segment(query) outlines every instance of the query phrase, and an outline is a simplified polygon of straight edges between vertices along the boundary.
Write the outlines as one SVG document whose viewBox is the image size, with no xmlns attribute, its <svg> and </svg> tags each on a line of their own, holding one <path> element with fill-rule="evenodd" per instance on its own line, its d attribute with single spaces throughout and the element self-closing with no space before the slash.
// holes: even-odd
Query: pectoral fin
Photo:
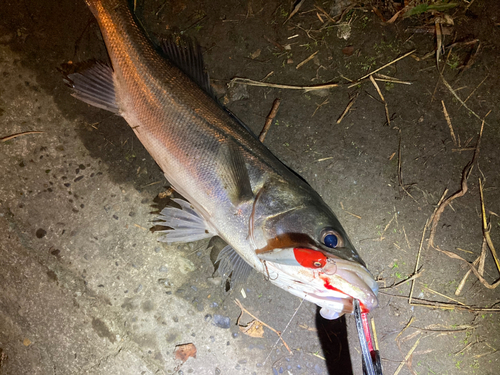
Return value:
<svg viewBox="0 0 500 375">
<path fill-rule="evenodd" d="M 160 241 L 169 243 L 180 242 L 190 242 L 212 237 L 212 236 L 216 235 L 203 219 L 187 201 L 181 199 L 173 198 L 172 200 L 181 206 L 180 208 L 169 206 L 163 209 L 157 219 L 163 221 L 160 225 L 172 228 L 160 231 L 159 232 L 167 234 L 160 238 L 159 239 Z"/>
<path fill-rule="evenodd" d="M 217 257 L 218 268 L 218 272 L 222 278 L 222 284 L 225 285 L 229 280 L 230 289 L 233 289 L 236 285 L 240 284 L 246 280 L 252 268 L 229 244 L 220 251 Z"/>
<path fill-rule="evenodd" d="M 227 192 L 229 198 L 233 205 L 237 206 L 244 202 L 253 198 L 253 194 L 247 169 L 244 158 L 240 150 L 229 141 L 226 141 L 220 145 L 218 156 L 218 173 L 224 188 Z"/>
</svg>

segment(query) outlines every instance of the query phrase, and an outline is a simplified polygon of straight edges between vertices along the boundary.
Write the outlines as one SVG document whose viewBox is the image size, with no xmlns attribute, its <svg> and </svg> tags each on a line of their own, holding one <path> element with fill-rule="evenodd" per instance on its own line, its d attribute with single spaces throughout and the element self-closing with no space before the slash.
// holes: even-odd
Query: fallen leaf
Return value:
<svg viewBox="0 0 500 375">
<path fill-rule="evenodd" d="M 258 49 L 249 56 L 251 57 L 249 58 L 254 59 L 260 56 L 261 52 L 261 49 Z"/>
<path fill-rule="evenodd" d="M 175 354 L 175 358 L 180 360 L 184 363 L 190 357 L 196 358 L 196 356 L 197 350 L 195 345 L 191 343 L 178 345 L 177 344 Z"/>
<path fill-rule="evenodd" d="M 263 323 L 257 320 L 253 320 L 248 323 L 248 324 L 244 326 L 240 325 L 239 326 L 240 331 L 245 334 L 252 337 L 262 338 L 264 334 L 264 328 Z"/>
<path fill-rule="evenodd" d="M 352 46 L 347 46 L 342 49 L 342 53 L 347 56 L 351 56 L 352 55 L 354 51 L 354 47 Z"/>
<path fill-rule="evenodd" d="M 26 337 L 23 341 L 23 345 L 27 347 L 27 346 L 31 345 L 32 342 L 27 338 Z"/>
<path fill-rule="evenodd" d="M 317 332 L 317 329 L 313 327 L 309 327 L 308 325 L 304 324 L 299 324 L 299 327 L 305 329 L 309 331 L 316 332 Z"/>
</svg>

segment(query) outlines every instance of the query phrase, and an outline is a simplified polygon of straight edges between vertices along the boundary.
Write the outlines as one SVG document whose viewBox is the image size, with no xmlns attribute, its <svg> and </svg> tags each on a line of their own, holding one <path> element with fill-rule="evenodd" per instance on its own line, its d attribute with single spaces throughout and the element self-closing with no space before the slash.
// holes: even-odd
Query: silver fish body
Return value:
<svg viewBox="0 0 500 375">
<path fill-rule="evenodd" d="M 159 54 L 136 23 L 125 1 L 113 0 L 85 0 L 98 21 L 112 64 L 112 70 L 102 66 L 93 77 L 103 76 L 107 88 L 97 95 L 92 88 L 78 92 L 77 76 L 69 77 L 74 80 L 75 96 L 94 105 L 113 111 L 124 117 L 142 143 L 160 167 L 171 185 L 194 206 L 193 215 L 199 215 L 205 224 L 208 235 L 219 235 L 254 269 L 269 276 L 270 281 L 296 295 L 319 305 L 323 316 L 332 319 L 352 310 L 352 298 L 359 299 L 367 312 L 377 306 L 376 284 L 333 213 L 318 194 L 301 178 L 283 164 L 251 133 L 210 95 L 175 65 Z M 309 264 L 311 256 L 320 259 Z"/>
</svg>

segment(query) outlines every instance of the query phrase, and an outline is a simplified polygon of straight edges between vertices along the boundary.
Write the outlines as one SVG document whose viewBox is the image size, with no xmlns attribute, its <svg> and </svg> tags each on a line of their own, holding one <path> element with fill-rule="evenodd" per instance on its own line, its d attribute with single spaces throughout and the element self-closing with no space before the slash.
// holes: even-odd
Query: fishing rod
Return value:
<svg viewBox="0 0 500 375">
<path fill-rule="evenodd" d="M 363 374 L 366 375 L 382 375 L 382 367 L 378 348 L 374 348 L 370 329 L 367 318 L 367 313 L 362 313 L 359 301 L 356 299 L 353 300 L 354 310 L 354 315 L 359 339 L 362 352 Z"/>
</svg>

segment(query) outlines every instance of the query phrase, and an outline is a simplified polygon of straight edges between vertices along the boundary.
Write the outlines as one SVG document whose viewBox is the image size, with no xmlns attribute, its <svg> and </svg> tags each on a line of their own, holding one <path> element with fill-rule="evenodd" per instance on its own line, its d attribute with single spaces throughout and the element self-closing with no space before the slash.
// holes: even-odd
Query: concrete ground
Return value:
<svg viewBox="0 0 500 375">
<path fill-rule="evenodd" d="M 359 349 L 352 316 L 331 323 L 320 318 L 315 307 L 267 283 L 261 275 L 252 274 L 244 288 L 226 294 L 214 276 L 208 241 L 166 247 L 153 231 L 155 214 L 167 201 L 158 196 L 169 187 L 161 172 L 122 119 L 74 100 L 57 69 L 64 63 L 107 58 L 97 26 L 81 0 L 4 3 L 0 25 L 0 137 L 35 131 L 0 143 L 0 374 L 351 374 L 361 374 Z M 499 366 L 499 289 L 487 289 L 471 275 L 460 297 L 454 293 L 468 266 L 427 247 L 426 234 L 419 263 L 424 271 L 415 283 L 414 297 L 461 306 L 443 309 L 408 305 L 411 283 L 389 288 L 413 274 L 424 227 L 445 189 L 459 191 L 462 169 L 471 160 L 481 124 L 439 81 L 433 58 L 418 61 L 410 56 L 383 72 L 413 85 L 380 83 L 393 121 L 385 126 L 385 111 L 371 82 L 350 89 L 344 86 L 320 94 L 252 87 L 242 91 L 246 99 L 229 101 L 228 107 L 258 133 L 275 97 L 281 97 L 281 108 L 265 142 L 274 153 L 309 181 L 334 209 L 369 268 L 381 283 L 380 307 L 370 315 L 375 319 L 385 373 L 393 374 L 414 347 L 400 374 L 497 374 Z M 353 10 L 343 27 L 322 28 L 313 2 L 305 2 L 301 11 L 283 26 L 291 7 L 277 2 L 189 2 L 139 1 L 137 15 L 153 38 L 168 34 L 166 29 L 181 30 L 197 39 L 203 48 L 207 67 L 222 98 L 226 83 L 236 75 L 260 80 L 272 71 L 268 82 L 302 85 L 354 79 L 414 49 L 419 59 L 435 49 L 433 36 L 406 31 L 430 21 L 424 16 L 386 25 L 366 8 Z M 463 69 L 471 57 L 467 49 L 454 48 L 447 58 L 445 76 L 472 111 L 483 117 L 492 109 L 485 126 L 479 156 L 469 180 L 469 192 L 444 211 L 435 240 L 440 247 L 472 261 L 480 254 L 482 240 L 478 177 L 485 178 L 484 194 L 493 242 L 500 248 L 499 131 L 499 8 L 495 1 L 478 2 L 454 14 L 456 41 L 481 40 L 481 49 L 470 67 Z M 248 337 L 236 325 L 240 311 L 234 301 L 237 297 L 249 312 L 281 332 L 292 353 L 266 328 L 263 338 Z M 176 345 L 194 343 L 198 352 L 184 363 L 175 357 Z M 491 283 L 498 279 L 498 273 L 488 252 L 484 277 Z M 358 95 L 350 113 L 339 125 L 336 121 L 354 95 Z M 454 144 L 441 102 L 445 102 L 458 142 Z M 318 55 L 299 69 L 295 66 L 318 50 Z M 401 145 L 401 175 L 398 175 L 398 150 Z M 454 42 L 448 35 L 444 45 Z M 252 320 L 244 314 L 242 323 Z"/>
</svg>

